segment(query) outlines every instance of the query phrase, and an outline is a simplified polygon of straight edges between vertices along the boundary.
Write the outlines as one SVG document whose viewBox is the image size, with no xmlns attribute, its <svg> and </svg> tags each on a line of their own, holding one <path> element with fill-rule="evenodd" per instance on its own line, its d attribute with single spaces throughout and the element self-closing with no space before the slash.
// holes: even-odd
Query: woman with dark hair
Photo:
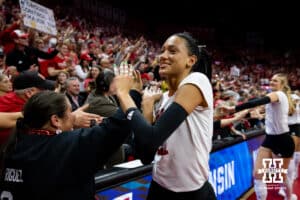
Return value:
<svg viewBox="0 0 300 200">
<path fill-rule="evenodd" d="M 167 82 L 170 90 L 164 93 L 159 103 L 155 105 L 154 103 L 160 96 L 155 94 L 155 98 L 145 99 L 142 103 L 142 108 L 145 118 L 143 117 L 130 97 L 128 93 L 133 80 L 129 75 L 120 75 L 115 78 L 117 93 L 122 109 L 126 113 L 135 136 L 136 144 L 136 152 L 140 153 L 141 161 L 150 163 L 154 158 L 153 176 L 148 195 L 148 200 L 157 199 L 187 199 L 191 200 L 202 199 L 216 199 L 213 188 L 208 182 L 209 172 L 209 155 L 212 147 L 213 125 L 213 100 L 212 87 L 210 83 L 211 71 L 211 61 L 209 56 L 206 51 L 200 50 L 194 38 L 187 33 L 179 33 L 171 36 L 167 39 L 162 47 L 159 57 L 159 73 Z"/>
<path fill-rule="evenodd" d="M 95 81 L 98 76 L 102 70 L 99 66 L 92 66 L 89 72 L 87 77 L 84 81 L 84 87 L 87 93 L 91 92 L 94 88 L 95 90 Z"/>
<path fill-rule="evenodd" d="M 113 80 L 115 76 L 113 72 L 110 70 L 106 69 L 102 71 L 101 71 L 95 80 L 95 89 L 89 94 L 87 98 L 86 103 L 90 103 L 95 97 L 102 96 L 107 96 L 114 95 L 115 93 L 115 87 L 113 83 Z"/>
<path fill-rule="evenodd" d="M 60 71 L 62 72 L 59 72 L 56 78 L 55 85 L 55 92 L 61 93 L 65 93 L 66 91 L 66 81 L 69 77 L 69 73 L 65 71 Z"/>
<path fill-rule="evenodd" d="M 90 68 L 90 63 L 93 59 L 89 56 L 88 52 L 82 52 L 80 56 L 80 62 L 79 64 L 75 66 L 75 73 L 78 78 L 80 82 L 80 92 L 85 92 L 84 84 L 84 80 L 86 79 L 89 74 Z"/>
<path fill-rule="evenodd" d="M 108 117 L 115 113 L 118 107 L 118 104 L 114 96 L 116 90 L 115 86 L 114 81 L 113 82 L 115 76 L 113 72 L 111 70 L 105 69 L 99 74 L 95 81 L 96 88 L 88 95 L 86 102 L 87 103 L 89 104 L 89 109 L 88 107 L 87 112 L 98 114 L 105 117 Z"/>
<path fill-rule="evenodd" d="M 14 136 L 1 154 L 1 167 L 2 175 L 0 181 L 0 197 L 14 200 L 23 199 L 80 199 L 84 200 L 89 199 L 94 199 L 95 190 L 94 181 L 94 174 L 97 170 L 98 166 L 105 163 L 108 159 L 119 147 L 124 141 L 130 133 L 128 122 L 122 112 L 116 112 L 114 116 L 107 118 L 100 124 L 87 129 L 79 129 L 73 130 L 73 125 L 75 118 L 71 111 L 71 106 L 65 95 L 48 91 L 36 94 L 24 105 L 23 119 L 18 120 Z"/>
</svg>

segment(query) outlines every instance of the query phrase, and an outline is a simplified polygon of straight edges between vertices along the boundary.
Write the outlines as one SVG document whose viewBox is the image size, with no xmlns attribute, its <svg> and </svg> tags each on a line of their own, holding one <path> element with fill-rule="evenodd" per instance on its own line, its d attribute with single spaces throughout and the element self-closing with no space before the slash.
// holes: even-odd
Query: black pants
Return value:
<svg viewBox="0 0 300 200">
<path fill-rule="evenodd" d="M 207 180 L 205 183 L 200 189 L 194 191 L 184 192 L 174 192 L 166 189 L 162 187 L 158 184 L 152 180 L 149 190 L 147 198 L 147 200 L 161 200 L 165 199 L 178 200 L 216 200 L 216 197 L 213 189 L 209 182 Z"/>
</svg>

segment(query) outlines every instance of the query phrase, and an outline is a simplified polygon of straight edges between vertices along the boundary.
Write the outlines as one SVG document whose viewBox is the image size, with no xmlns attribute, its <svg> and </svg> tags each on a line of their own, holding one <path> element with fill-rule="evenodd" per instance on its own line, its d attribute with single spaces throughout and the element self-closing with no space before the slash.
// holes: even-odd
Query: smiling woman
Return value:
<svg viewBox="0 0 300 200">
<path fill-rule="evenodd" d="M 138 110 L 128 94 L 132 82 L 132 78 L 125 75 L 116 76 L 115 81 L 117 92 L 123 111 L 126 112 L 135 136 L 137 152 L 144 163 L 148 163 L 154 160 L 153 175 L 153 180 L 150 187 L 147 199 L 187 199 L 191 200 L 202 199 L 216 199 L 214 192 L 208 181 L 209 172 L 208 159 L 212 144 L 213 124 L 213 101 L 212 88 L 209 79 L 211 75 L 211 63 L 206 51 L 200 51 L 194 38 L 189 33 L 179 33 L 170 36 L 163 45 L 159 57 L 159 73 L 167 82 L 169 87 L 169 91 L 165 92 L 157 105 L 153 106 L 157 96 L 148 98 L 155 98 L 149 101 L 144 98 L 142 105 L 143 113 L 155 113 L 155 116 L 151 115 L 147 116 L 148 123 Z"/>
</svg>

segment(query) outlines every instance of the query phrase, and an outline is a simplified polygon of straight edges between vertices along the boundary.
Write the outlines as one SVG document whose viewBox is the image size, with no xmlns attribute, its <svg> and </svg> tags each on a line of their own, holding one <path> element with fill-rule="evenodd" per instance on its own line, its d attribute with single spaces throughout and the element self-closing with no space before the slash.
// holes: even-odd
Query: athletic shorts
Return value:
<svg viewBox="0 0 300 200">
<path fill-rule="evenodd" d="M 288 133 L 284 133 L 279 135 L 272 135 L 266 134 L 266 136 L 261 146 L 271 149 L 274 154 L 280 157 L 287 158 L 293 157 L 292 156 L 293 154 L 295 149 L 295 145 L 293 140 L 289 133 L 288 131 Z"/>
<path fill-rule="evenodd" d="M 291 124 L 293 125 L 289 125 L 290 133 L 293 137 L 294 136 L 300 137 L 300 124 Z"/>
</svg>

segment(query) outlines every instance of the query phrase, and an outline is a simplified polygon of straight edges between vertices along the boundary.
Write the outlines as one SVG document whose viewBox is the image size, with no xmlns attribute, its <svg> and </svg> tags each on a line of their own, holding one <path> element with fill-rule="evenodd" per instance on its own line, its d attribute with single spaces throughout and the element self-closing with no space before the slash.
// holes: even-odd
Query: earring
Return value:
<svg viewBox="0 0 300 200">
<path fill-rule="evenodd" d="M 58 134 L 62 133 L 62 130 L 58 129 L 57 128 L 55 132 L 58 136 Z"/>
</svg>

